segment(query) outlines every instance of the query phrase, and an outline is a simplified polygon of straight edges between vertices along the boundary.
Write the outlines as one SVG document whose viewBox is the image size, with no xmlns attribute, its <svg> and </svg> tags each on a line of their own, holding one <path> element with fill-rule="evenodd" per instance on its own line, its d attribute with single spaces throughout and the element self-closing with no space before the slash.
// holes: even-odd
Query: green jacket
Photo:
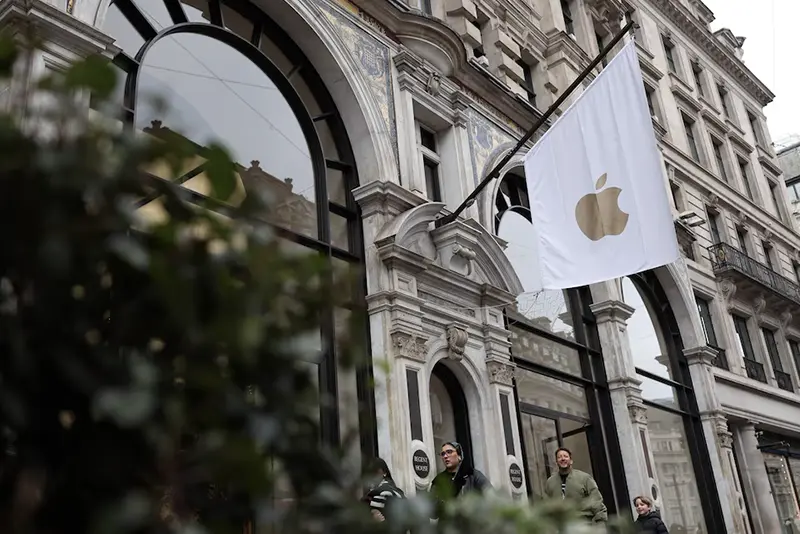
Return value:
<svg viewBox="0 0 800 534">
<path fill-rule="evenodd" d="M 603 501 L 603 497 L 595 481 L 591 475 L 585 472 L 573 469 L 566 478 L 566 494 L 565 498 L 579 503 L 581 515 L 593 522 L 606 522 L 608 518 L 607 509 Z M 562 498 L 561 486 L 562 482 L 560 473 L 556 473 L 547 480 L 545 487 L 545 493 L 548 498 Z"/>
</svg>

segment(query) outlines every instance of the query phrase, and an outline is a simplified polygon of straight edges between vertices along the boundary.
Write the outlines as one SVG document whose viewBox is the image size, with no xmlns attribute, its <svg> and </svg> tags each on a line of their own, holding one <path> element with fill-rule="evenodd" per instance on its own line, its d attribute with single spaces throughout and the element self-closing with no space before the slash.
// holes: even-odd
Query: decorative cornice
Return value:
<svg viewBox="0 0 800 534">
<path fill-rule="evenodd" d="M 683 353 L 686 358 L 689 365 L 696 364 L 700 364 L 709 366 L 712 366 L 714 360 L 718 354 L 716 350 L 707 346 L 700 346 L 684 349 Z"/>
<path fill-rule="evenodd" d="M 635 308 L 622 301 L 616 300 L 608 300 L 589 305 L 597 320 L 599 322 L 611 320 L 626 321 L 636 312 Z"/>
<path fill-rule="evenodd" d="M 752 96 L 758 101 L 761 106 L 765 106 L 773 100 L 775 95 L 729 50 L 703 25 L 682 5 L 674 0 L 652 0 L 652 4 L 658 9 L 687 36 L 697 45 L 708 54 L 723 68 Z"/>
<path fill-rule="evenodd" d="M 671 84 L 671 90 L 678 101 L 679 107 L 681 103 L 692 113 L 695 114 L 700 112 L 703 106 L 688 92 L 684 88 L 677 84 Z"/>
<path fill-rule="evenodd" d="M 760 164 L 772 173 L 774 177 L 779 177 L 782 173 L 782 169 L 775 164 L 771 159 L 766 157 L 762 155 L 759 155 L 758 160 Z"/>
<path fill-rule="evenodd" d="M 406 358 L 421 363 L 425 363 L 427 358 L 427 337 L 420 334 L 401 331 L 396 331 L 391 334 L 393 353 L 396 358 Z"/>
<path fill-rule="evenodd" d="M 376 180 L 367 183 L 353 190 L 354 198 L 361 208 L 362 218 L 367 218 L 377 214 L 392 216 L 398 215 L 427 202 L 427 200 L 394 182 Z"/>
<path fill-rule="evenodd" d="M 747 142 L 742 136 L 732 130 L 727 133 L 727 137 L 736 145 L 748 155 L 754 151 L 754 147 Z"/>
<path fill-rule="evenodd" d="M 649 56 L 648 57 L 643 49 L 638 49 L 639 51 L 638 55 L 640 68 L 644 76 L 652 79 L 649 81 L 657 83 L 664 77 L 664 73 L 656 67 Z"/>
<path fill-rule="evenodd" d="M 705 119 L 707 123 L 714 127 L 718 135 L 726 136 L 730 131 L 730 127 L 713 112 L 707 109 L 702 109 L 700 112 L 701 117 Z"/>
</svg>

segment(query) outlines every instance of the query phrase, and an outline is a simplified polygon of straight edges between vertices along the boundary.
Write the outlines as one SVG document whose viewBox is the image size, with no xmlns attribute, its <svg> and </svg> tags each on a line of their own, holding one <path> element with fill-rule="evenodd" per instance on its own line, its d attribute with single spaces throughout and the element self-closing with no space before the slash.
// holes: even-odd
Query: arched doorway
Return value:
<svg viewBox="0 0 800 534">
<path fill-rule="evenodd" d="M 443 443 L 455 440 L 463 446 L 465 455 L 464 461 L 474 466 L 474 457 L 469 419 L 469 409 L 464 391 L 455 373 L 443 363 L 439 362 L 434 367 L 430 379 L 430 393 L 431 416 L 433 431 L 434 449 L 438 453 L 439 449 Z M 439 460 L 439 470 L 445 468 Z"/>
<path fill-rule="evenodd" d="M 683 342 L 677 321 L 664 289 L 652 270 L 621 279 L 621 289 L 624 302 L 636 310 L 626 324 L 637 376 L 641 383 L 642 397 L 647 409 L 647 430 L 649 442 L 646 461 L 653 480 L 653 496 L 658 500 L 663 518 L 670 531 L 706 533 L 725 531 L 724 521 L 697 405 L 688 363 L 683 351 Z"/>
<path fill-rule="evenodd" d="M 114 59 L 122 80 L 110 109 L 101 110 L 121 120 L 124 126 L 140 135 L 181 135 L 194 145 L 197 157 L 178 179 L 148 169 L 143 179 L 172 182 L 186 199 L 217 213 L 222 218 L 235 217 L 238 204 L 248 195 L 269 196 L 271 207 L 263 220 L 293 253 L 323 256 L 339 273 L 362 273 L 362 283 L 353 284 L 349 302 L 340 307 L 321 310 L 319 335 L 314 347 L 319 355 L 307 364 L 316 367 L 321 399 L 319 417 L 322 440 L 338 445 L 342 433 L 359 432 L 362 456 L 377 454 L 374 401 L 371 391 L 371 365 L 349 373 L 339 370 L 336 339 L 367 335 L 367 324 L 358 332 L 348 332 L 352 310 L 364 307 L 363 244 L 359 212 L 351 191 L 358 185 L 355 158 L 339 112 L 318 73 L 294 41 L 261 9 L 246 0 L 111 0 L 103 28 L 121 49 Z M 203 153 L 214 140 L 223 143 L 239 165 L 239 190 L 226 202 L 214 201 L 204 176 Z M 139 209 L 157 217 L 159 198 L 143 199 Z M 162 98 L 166 107 L 159 105 L 152 97 Z"/>
</svg>

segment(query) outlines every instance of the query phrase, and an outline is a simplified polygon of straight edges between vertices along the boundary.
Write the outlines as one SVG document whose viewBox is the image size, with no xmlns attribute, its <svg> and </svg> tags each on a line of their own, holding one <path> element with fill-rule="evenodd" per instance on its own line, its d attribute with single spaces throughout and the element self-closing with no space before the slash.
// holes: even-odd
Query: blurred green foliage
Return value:
<svg viewBox="0 0 800 534">
<path fill-rule="evenodd" d="M 334 276 L 328 264 L 314 256 L 288 255 L 259 214 L 269 207 L 248 200 L 232 225 L 189 203 L 169 181 L 144 180 L 138 170 L 159 161 L 176 171 L 192 152 L 180 138 L 156 140 L 87 123 L 86 109 L 70 104 L 77 92 L 105 98 L 114 90 L 115 74 L 103 58 L 90 58 L 42 81 L 34 90 L 58 104 L 38 111 L 32 123 L 51 133 L 45 137 L 19 125 L 18 116 L 0 115 L 0 318 L 0 418 L 4 453 L 0 465 L 0 533 L 79 533 L 102 534 L 187 532 L 242 533 L 246 522 L 256 519 L 257 531 L 290 533 L 361 532 L 523 533 L 582 532 L 582 526 L 566 528 L 571 516 L 561 502 L 534 507 L 493 497 L 474 497 L 448 503 L 437 524 L 429 520 L 431 505 L 425 498 L 404 500 L 398 524 L 372 520 L 341 461 L 342 453 L 321 444 L 315 415 L 320 399 L 306 361 L 313 358 L 298 341 L 318 331 L 318 311 L 340 303 L 347 281 Z M 206 171 L 217 199 L 224 201 L 235 190 L 235 166 L 222 146 L 209 149 Z M 142 232 L 136 201 L 159 196 L 168 216 Z M 0 40 L 0 77 L 9 77 L 16 58 L 27 53 L 5 37 Z M 341 349 L 349 366 L 363 358 L 364 348 L 354 342 Z M 292 499 L 282 499 L 287 487 Z"/>
</svg>

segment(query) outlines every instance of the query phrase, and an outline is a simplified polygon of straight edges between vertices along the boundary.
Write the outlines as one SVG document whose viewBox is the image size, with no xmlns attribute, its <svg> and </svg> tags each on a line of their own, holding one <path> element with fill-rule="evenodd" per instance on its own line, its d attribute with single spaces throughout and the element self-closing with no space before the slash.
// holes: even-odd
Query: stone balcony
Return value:
<svg viewBox="0 0 800 534">
<path fill-rule="evenodd" d="M 764 298 L 769 309 L 791 312 L 795 313 L 800 312 L 800 285 L 785 277 L 741 251 L 725 243 L 719 243 L 708 248 L 712 265 L 715 275 L 730 279 L 736 286 L 737 297 Z"/>
</svg>

